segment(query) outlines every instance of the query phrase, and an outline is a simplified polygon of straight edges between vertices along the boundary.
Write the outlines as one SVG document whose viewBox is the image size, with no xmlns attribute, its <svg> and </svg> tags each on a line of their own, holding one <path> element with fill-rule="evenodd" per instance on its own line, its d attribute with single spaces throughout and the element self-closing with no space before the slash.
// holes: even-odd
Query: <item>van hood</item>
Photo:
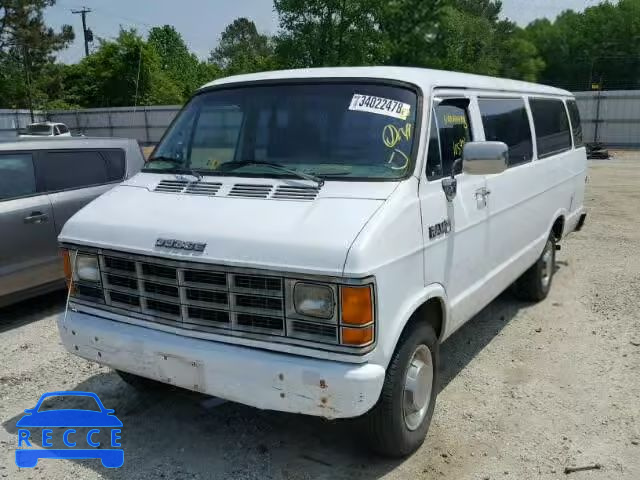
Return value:
<svg viewBox="0 0 640 480">
<path fill-rule="evenodd" d="M 142 173 L 106 193 L 82 209 L 66 223 L 59 237 L 61 242 L 162 257 L 236 266 L 262 268 L 313 274 L 342 275 L 348 249 L 368 221 L 397 187 L 397 182 L 326 182 L 314 198 L 298 198 L 297 188 L 316 187 L 312 182 L 292 180 L 206 177 L 202 182 L 194 182 L 194 178 Z M 202 252 L 156 245 L 159 238 L 206 244 Z M 271 187 L 270 193 L 264 198 L 246 197 L 255 194 L 252 188 Z M 156 191 L 162 180 L 172 192 Z M 205 197 L 199 189 L 218 184 Z M 183 185 L 197 186 L 190 190 L 185 188 L 179 191 Z M 288 197 L 275 192 L 289 192 Z"/>
</svg>

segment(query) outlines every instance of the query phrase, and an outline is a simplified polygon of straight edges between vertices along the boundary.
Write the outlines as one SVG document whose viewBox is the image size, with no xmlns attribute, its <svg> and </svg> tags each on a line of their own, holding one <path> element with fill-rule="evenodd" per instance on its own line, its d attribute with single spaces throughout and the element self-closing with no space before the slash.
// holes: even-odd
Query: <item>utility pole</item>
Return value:
<svg viewBox="0 0 640 480">
<path fill-rule="evenodd" d="M 31 83 L 29 63 L 28 61 L 27 54 L 28 51 L 26 45 L 23 49 L 23 63 L 24 67 L 26 84 L 27 88 L 27 97 L 29 108 L 31 123 L 35 122 L 34 121 L 33 103 Z"/>
<path fill-rule="evenodd" d="M 86 14 L 91 12 L 93 10 L 84 7 L 80 10 L 72 10 L 72 14 L 80 14 L 82 18 L 83 29 L 85 50 L 85 56 L 89 56 L 89 49 L 88 44 L 93 41 L 93 34 L 90 29 L 86 28 Z"/>
</svg>

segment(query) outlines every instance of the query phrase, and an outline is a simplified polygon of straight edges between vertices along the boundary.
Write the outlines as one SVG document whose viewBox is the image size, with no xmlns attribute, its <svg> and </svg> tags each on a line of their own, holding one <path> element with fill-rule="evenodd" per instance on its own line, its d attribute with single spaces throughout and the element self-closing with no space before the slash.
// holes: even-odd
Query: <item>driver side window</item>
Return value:
<svg viewBox="0 0 640 480">
<path fill-rule="evenodd" d="M 440 144 L 441 168 L 441 176 L 447 176 L 451 175 L 451 170 L 455 160 L 462 158 L 463 146 L 468 142 L 472 140 L 468 108 L 468 99 L 448 99 L 443 101 L 435 107 L 435 118 L 437 125 Z M 460 173 L 462 165 L 455 173 Z"/>
</svg>

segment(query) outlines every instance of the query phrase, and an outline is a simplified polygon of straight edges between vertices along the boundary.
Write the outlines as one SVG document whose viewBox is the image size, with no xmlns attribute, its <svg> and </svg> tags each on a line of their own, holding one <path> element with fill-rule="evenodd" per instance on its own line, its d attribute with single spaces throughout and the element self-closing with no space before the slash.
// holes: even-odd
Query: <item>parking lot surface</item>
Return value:
<svg viewBox="0 0 640 480">
<path fill-rule="evenodd" d="M 427 441 L 417 453 L 404 460 L 384 460 L 370 455 L 351 431 L 350 421 L 331 422 L 320 419 L 258 410 L 184 391 L 139 395 L 108 368 L 89 363 L 65 352 L 60 344 L 55 320 L 64 310 L 65 293 L 54 294 L 0 310 L 0 478 L 33 479 L 47 478 L 166 479 L 218 478 L 249 479 L 494 479 L 566 479 L 565 467 L 598 465 L 602 468 L 569 474 L 569 479 L 640 479 L 640 220 L 640 154 L 619 152 L 614 160 L 591 162 L 586 202 L 589 214 L 585 228 L 567 239 L 558 255 L 558 267 L 549 298 L 538 305 L 521 303 L 506 291 L 442 346 L 441 389 Z M 98 460 L 42 460 L 35 469 L 18 469 L 14 462 L 17 420 L 34 405 L 42 393 L 56 390 L 83 390 L 97 393 L 107 408 L 113 408 L 124 425 L 121 432 L 126 461 L 121 469 L 104 469 Z"/>
</svg>

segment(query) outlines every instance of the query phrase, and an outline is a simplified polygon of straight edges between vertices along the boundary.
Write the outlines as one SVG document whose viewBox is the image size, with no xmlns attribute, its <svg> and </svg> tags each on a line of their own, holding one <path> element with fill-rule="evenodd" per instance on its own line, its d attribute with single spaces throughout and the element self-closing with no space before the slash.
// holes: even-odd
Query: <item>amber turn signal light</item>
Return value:
<svg viewBox="0 0 640 480">
<path fill-rule="evenodd" d="M 70 290 L 72 287 L 72 271 L 70 255 L 68 249 L 61 249 L 60 253 L 62 257 L 64 273 L 67 286 Z"/>
<path fill-rule="evenodd" d="M 374 330 L 373 326 L 370 326 L 362 328 L 356 328 L 342 327 L 341 331 L 342 335 L 342 344 L 346 345 L 355 346 L 362 346 L 370 344 L 373 340 L 374 336 Z"/>
<path fill-rule="evenodd" d="M 370 286 L 341 286 L 341 301 L 342 323 L 352 325 L 367 325 L 373 322 L 373 307 L 372 290 Z"/>
</svg>

